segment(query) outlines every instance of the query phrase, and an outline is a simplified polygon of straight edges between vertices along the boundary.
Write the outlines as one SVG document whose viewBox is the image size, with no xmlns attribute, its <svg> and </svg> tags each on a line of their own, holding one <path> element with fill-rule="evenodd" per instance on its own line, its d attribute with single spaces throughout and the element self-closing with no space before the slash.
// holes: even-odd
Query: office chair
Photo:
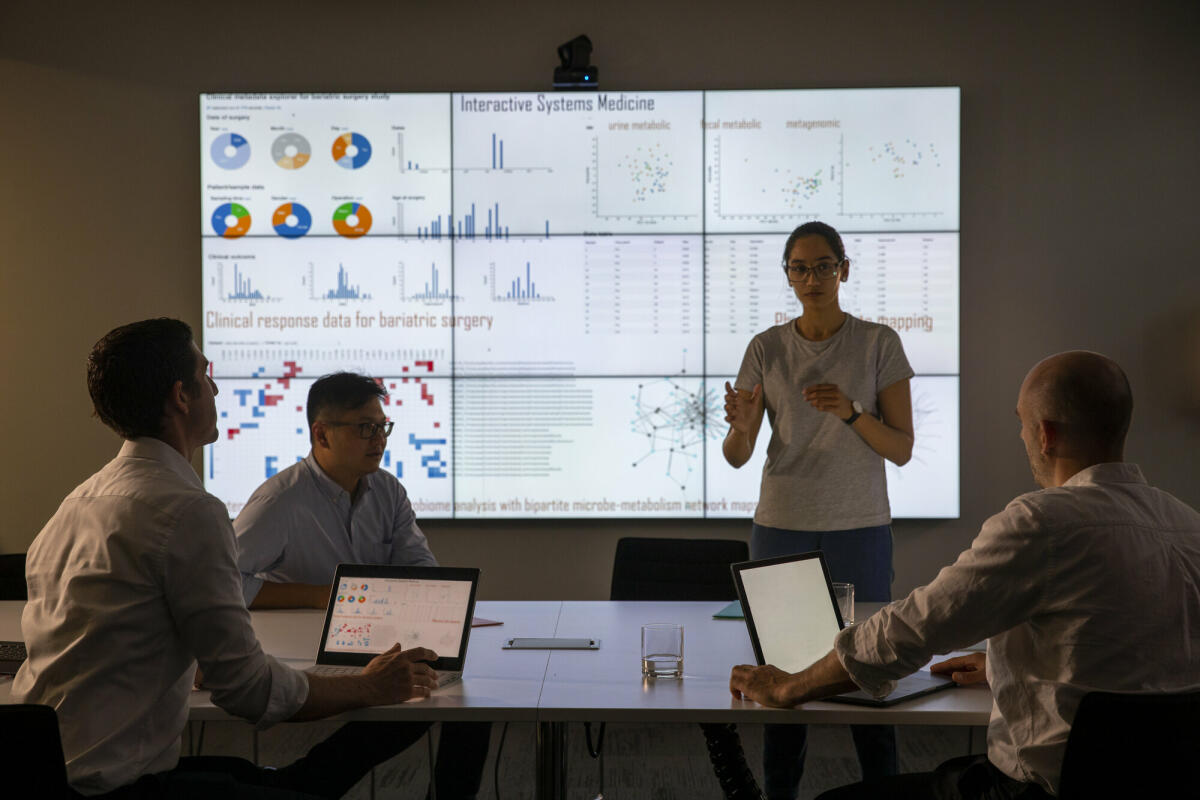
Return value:
<svg viewBox="0 0 1200 800">
<path fill-rule="evenodd" d="M 0 772 L 12 778 L 17 775 L 29 780 L 38 787 L 38 795 L 50 798 L 65 798 L 71 796 L 68 783 L 56 712 L 49 706 L 26 704 L 0 705 Z"/>
<path fill-rule="evenodd" d="M 0 600 L 27 600 L 27 588 L 25 576 L 26 553 L 21 553 L 0 555 Z"/>
<path fill-rule="evenodd" d="M 626 537 L 618 540 L 609 599 L 639 601 L 729 601 L 738 598 L 729 564 L 749 560 L 748 543 L 737 540 L 648 538 Z M 706 724 L 701 724 L 713 769 L 727 800 L 758 800 L 762 794 L 746 762 L 740 739 L 733 724 Z M 601 724 L 596 747 L 591 746 L 590 724 L 587 724 L 588 751 L 594 758 L 602 755 L 604 725 Z M 601 792 L 603 788 L 603 765 L 601 761 Z"/>
<path fill-rule="evenodd" d="M 1131 694 L 1092 692 L 1083 697 L 1071 727 L 1063 763 L 1059 793 L 1060 800 L 1107 797 L 1138 797 L 1151 791 L 1195 787 L 1195 760 L 1200 751 L 1200 692 L 1173 694 Z"/>
<path fill-rule="evenodd" d="M 731 563 L 748 560 L 748 545 L 745 541 L 731 540 L 649 538 L 625 537 L 618 541 L 614 562 L 610 595 L 611 600 L 674 601 L 728 601 L 736 599 L 737 595 L 730 568 Z"/>
</svg>

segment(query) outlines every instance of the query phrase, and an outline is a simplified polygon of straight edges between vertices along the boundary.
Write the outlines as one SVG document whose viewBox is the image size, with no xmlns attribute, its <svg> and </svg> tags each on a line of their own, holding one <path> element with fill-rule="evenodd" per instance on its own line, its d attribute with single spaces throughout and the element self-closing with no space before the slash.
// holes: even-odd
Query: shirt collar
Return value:
<svg viewBox="0 0 1200 800">
<path fill-rule="evenodd" d="M 140 437 L 124 442 L 119 453 L 119 457 L 130 458 L 141 458 L 157 461 L 189 483 L 199 488 L 203 488 L 202 481 L 189 462 L 175 448 L 163 441 L 152 437 Z"/>
<path fill-rule="evenodd" d="M 1111 462 L 1092 465 L 1078 472 L 1065 482 L 1063 486 L 1071 486 L 1092 485 L 1106 483 L 1136 483 L 1145 484 L 1146 481 L 1139 467 L 1135 464 L 1124 462 Z"/>
<path fill-rule="evenodd" d="M 348 504 L 351 500 L 350 493 L 346 492 L 342 487 L 326 474 L 316 459 L 314 453 L 310 450 L 309 454 L 305 457 L 304 462 L 313 476 L 319 488 L 334 502 L 340 502 L 343 497 Z M 362 482 L 362 490 L 359 497 L 363 497 L 367 492 L 371 491 L 371 485 L 370 474 Z"/>
</svg>

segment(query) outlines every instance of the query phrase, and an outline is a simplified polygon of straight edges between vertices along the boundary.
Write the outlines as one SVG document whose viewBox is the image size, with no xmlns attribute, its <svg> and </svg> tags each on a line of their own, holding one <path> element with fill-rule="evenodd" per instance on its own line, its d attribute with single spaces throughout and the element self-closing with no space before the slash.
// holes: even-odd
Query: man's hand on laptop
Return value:
<svg viewBox="0 0 1200 800">
<path fill-rule="evenodd" d="M 948 675 L 956 683 L 965 685 L 987 682 L 986 661 L 986 653 L 972 653 L 967 655 L 949 659 L 945 661 L 930 665 L 930 673 Z"/>
<path fill-rule="evenodd" d="M 437 673 L 430 664 L 437 660 L 437 653 L 427 648 L 415 648 L 402 651 L 400 643 L 372 659 L 363 669 L 362 676 L 371 681 L 378 695 L 375 705 L 397 704 L 416 697 L 426 697 L 437 685 Z"/>
<path fill-rule="evenodd" d="M 739 699 L 744 698 L 753 700 L 764 706 L 785 708 L 794 706 L 798 701 L 793 698 L 792 684 L 795 676 L 772 665 L 761 666 L 739 665 L 732 669 L 730 681 L 730 690 L 734 697 Z"/>
</svg>

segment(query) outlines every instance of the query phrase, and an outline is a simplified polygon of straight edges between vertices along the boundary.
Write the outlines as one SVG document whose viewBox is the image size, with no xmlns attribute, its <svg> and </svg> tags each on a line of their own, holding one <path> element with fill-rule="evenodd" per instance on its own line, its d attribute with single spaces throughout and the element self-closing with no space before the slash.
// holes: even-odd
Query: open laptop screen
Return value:
<svg viewBox="0 0 1200 800">
<path fill-rule="evenodd" d="M 766 560 L 732 565 L 759 664 L 772 664 L 788 672 L 796 672 L 806 668 L 827 654 L 833 646 L 835 636 L 843 625 L 821 553 L 814 552 Z"/>
<path fill-rule="evenodd" d="M 460 669 L 466 650 L 474 604 L 478 570 L 434 567 L 375 567 L 340 565 L 327 612 L 317 663 L 360 665 L 399 642 L 404 650 L 424 646 L 438 653 L 437 669 Z"/>
</svg>

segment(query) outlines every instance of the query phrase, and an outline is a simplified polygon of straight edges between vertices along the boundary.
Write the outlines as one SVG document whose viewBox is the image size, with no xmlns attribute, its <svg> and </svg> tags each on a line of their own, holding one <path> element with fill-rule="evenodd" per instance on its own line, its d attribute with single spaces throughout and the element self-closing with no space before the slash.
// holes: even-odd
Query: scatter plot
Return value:
<svg viewBox="0 0 1200 800">
<path fill-rule="evenodd" d="M 644 202 L 654 196 L 667 192 L 670 174 L 673 162 L 660 143 L 644 147 L 639 146 L 631 153 L 618 160 L 617 167 L 627 172 L 633 193 L 633 202 Z"/>
<path fill-rule="evenodd" d="M 694 474 L 703 454 L 703 445 L 706 437 L 705 416 L 717 417 L 721 410 L 716 391 L 708 390 L 701 383 L 699 391 L 690 391 L 675 380 L 665 378 L 658 381 L 638 384 L 636 393 L 631 396 L 635 411 L 631 424 L 631 432 L 643 439 L 646 451 L 632 463 L 635 468 L 651 462 L 662 467 L 667 477 L 685 491 L 693 478 L 699 480 L 700 476 Z M 709 426 L 707 435 L 712 439 L 722 434 L 713 426 Z"/>
<path fill-rule="evenodd" d="M 941 168 L 941 161 L 936 148 L 933 144 L 920 145 L 912 139 L 905 138 L 903 142 L 889 141 L 877 146 L 873 145 L 868 147 L 868 157 L 872 163 L 891 167 L 891 177 L 896 180 L 906 177 L 907 171 L 924 165 Z"/>
<path fill-rule="evenodd" d="M 785 170 L 784 185 L 781 189 L 783 193 L 786 207 L 793 210 L 801 208 L 804 202 L 811 200 L 817 195 L 824 183 L 823 176 L 824 169 L 820 168 L 810 175 L 794 175 L 791 170 Z"/>
</svg>

